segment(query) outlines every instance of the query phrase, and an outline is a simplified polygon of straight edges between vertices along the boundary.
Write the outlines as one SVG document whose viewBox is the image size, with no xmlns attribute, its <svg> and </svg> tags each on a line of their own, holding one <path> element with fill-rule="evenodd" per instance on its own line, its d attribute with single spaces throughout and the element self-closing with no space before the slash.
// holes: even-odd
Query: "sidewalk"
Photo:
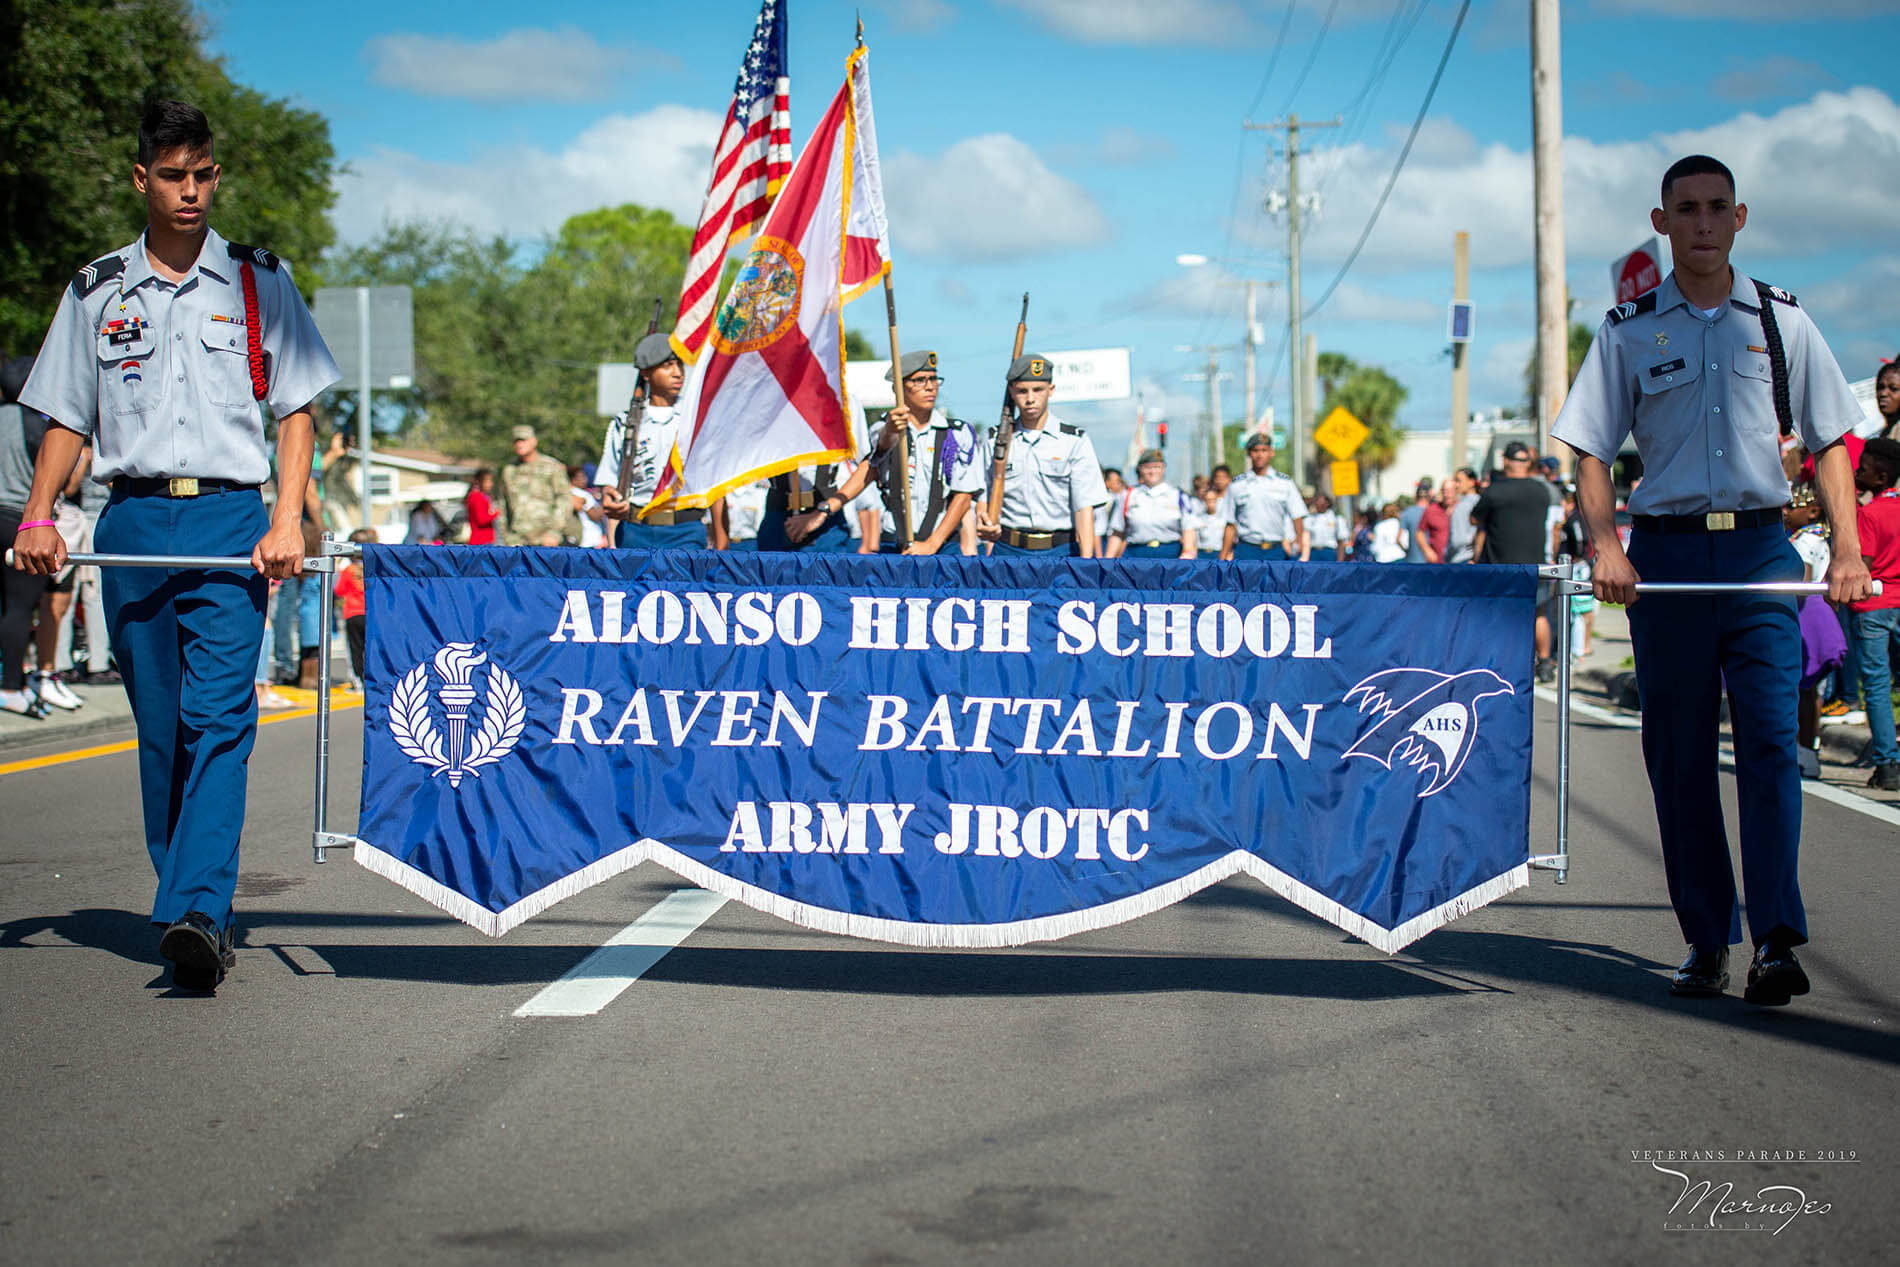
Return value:
<svg viewBox="0 0 1900 1267">
<path fill-rule="evenodd" d="M 96 737 L 100 743 L 133 738 L 134 728 L 129 701 L 122 684 L 89 686 L 71 681 L 68 686 L 83 700 L 83 707 L 72 711 L 54 709 L 45 719 L 35 720 L 0 711 L 0 752 L 34 746 L 78 745 L 80 741 Z M 360 697 L 342 692 L 341 684 L 348 682 L 349 664 L 346 650 L 332 659 L 333 699 L 354 701 Z M 314 708 L 318 693 L 286 686 L 273 688 L 301 708 Z M 293 710 L 280 710 L 276 713 L 260 713 L 260 717 L 269 717 Z"/>
<path fill-rule="evenodd" d="M 1573 660 L 1573 690 L 1591 702 L 1639 717 L 1633 675 L 1633 657 L 1625 608 L 1601 604 L 1596 609 L 1590 654 Z M 1889 804 L 1900 805 L 1900 793 L 1883 792 L 1866 786 L 1872 768 L 1854 765 L 1872 739 L 1867 725 L 1831 724 L 1820 727 L 1822 782 Z"/>
</svg>

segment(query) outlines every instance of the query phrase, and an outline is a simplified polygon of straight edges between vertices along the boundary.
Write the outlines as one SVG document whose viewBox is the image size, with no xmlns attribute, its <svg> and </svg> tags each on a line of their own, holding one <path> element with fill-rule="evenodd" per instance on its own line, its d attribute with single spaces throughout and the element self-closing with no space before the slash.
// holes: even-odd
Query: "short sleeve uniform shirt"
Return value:
<svg viewBox="0 0 1900 1267">
<path fill-rule="evenodd" d="M 1307 512 L 1298 488 L 1288 476 L 1270 469 L 1263 475 L 1247 472 L 1234 478 L 1223 500 L 1223 508 L 1236 527 L 1238 540 L 1249 545 L 1263 545 L 1291 540 L 1295 533 L 1295 523 L 1304 518 Z"/>
<path fill-rule="evenodd" d="M 1633 436 L 1644 466 L 1644 477 L 1630 498 L 1629 510 L 1640 515 L 1693 514 L 1778 507 L 1788 502 L 1789 486 L 1781 465 L 1770 358 L 1755 285 L 1737 269 L 1728 299 L 1711 317 L 1687 303 L 1672 272 L 1654 292 L 1611 311 L 1602 324 L 1551 433 L 1580 452 L 1612 464 L 1625 437 Z M 1863 415 L 1833 356 L 1807 315 L 1792 302 L 1776 302 L 1774 313 L 1786 355 L 1795 436 L 1811 451 L 1819 452 L 1849 432 Z"/>
<path fill-rule="evenodd" d="M 254 399 L 241 262 L 216 230 L 208 230 L 198 258 L 183 280 L 174 283 L 154 271 L 141 238 L 86 267 L 65 291 L 20 401 L 93 441 L 93 479 L 193 477 L 262 485 L 271 473 L 260 402 L 280 419 L 303 408 L 341 376 L 291 278 L 289 267 L 261 250 L 252 259 L 267 389 L 262 402 Z"/>
<path fill-rule="evenodd" d="M 1081 429 L 1062 423 L 1050 412 L 1040 428 L 1017 428 L 1009 446 L 1000 524 L 1017 531 L 1056 532 L 1072 529 L 1074 512 L 1106 503 L 1109 499 L 1092 442 Z M 988 471 L 993 463 L 994 435 L 981 443 L 975 464 L 979 473 Z"/>
</svg>

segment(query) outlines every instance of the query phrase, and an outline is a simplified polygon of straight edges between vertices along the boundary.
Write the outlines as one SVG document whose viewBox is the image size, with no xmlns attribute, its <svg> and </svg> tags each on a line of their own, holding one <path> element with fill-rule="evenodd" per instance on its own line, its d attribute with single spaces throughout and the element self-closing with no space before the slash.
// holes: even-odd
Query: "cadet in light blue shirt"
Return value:
<svg viewBox="0 0 1900 1267">
<path fill-rule="evenodd" d="M 1256 433 L 1247 440 L 1246 450 L 1251 469 L 1231 482 L 1222 504 L 1229 517 L 1222 559 L 1267 560 L 1306 559 L 1310 548 L 1305 520 L 1307 509 L 1298 487 L 1289 477 L 1271 468 L 1274 452 L 1273 440 L 1264 433 Z"/>
<path fill-rule="evenodd" d="M 340 376 L 288 272 L 269 251 L 225 242 L 207 223 L 220 175 L 206 116 L 186 103 L 160 100 L 143 115 L 132 179 L 147 205 L 148 228 L 138 241 L 80 268 L 60 305 L 21 400 L 54 420 L 39 453 L 32 492 L 15 548 L 23 568 L 49 575 L 64 563 L 65 547 L 49 524 L 54 494 L 69 476 L 89 436 L 94 446 L 93 478 L 112 489 L 94 536 L 100 553 L 250 557 L 250 571 L 108 566 L 103 581 L 107 622 L 137 723 L 146 845 L 158 878 L 152 920 L 165 928 L 158 946 L 181 990 L 213 991 L 234 961 L 231 913 L 257 704 L 252 682 L 262 637 L 268 578 L 298 575 L 302 568 L 301 514 L 314 445 L 309 403 Z M 258 403 L 278 417 L 278 494 L 274 513 L 266 513 L 259 488 L 271 471 Z"/>
<path fill-rule="evenodd" d="M 1551 432 L 1578 453 L 1578 500 L 1597 550 L 1593 586 L 1599 599 L 1627 604 L 1643 718 L 1643 751 L 1655 799 L 1669 894 L 1690 953 L 1672 979 L 1672 992 L 1691 997 L 1723 994 L 1729 981 L 1728 946 L 1741 940 L 1741 924 L 1717 781 L 1717 720 L 1724 691 L 1731 702 L 1747 922 L 1756 947 L 1743 998 L 1758 1005 L 1782 1005 L 1810 988 L 1793 950 L 1808 939 L 1796 872 L 1801 806 L 1796 746 L 1796 702 L 1802 651 L 1794 604 L 1786 595 L 1636 595 L 1640 580 L 1730 583 L 1801 580 L 1805 570 L 1782 525 L 1789 491 L 1781 460 L 1784 443 L 1800 443 L 1816 454 L 1820 496 L 1835 533 L 1829 596 L 1843 602 L 1869 594 L 1868 570 L 1858 547 L 1852 474 L 1840 439 L 1860 418 L 1861 412 L 1821 336 L 1790 294 L 1751 280 L 1729 265 L 1734 236 L 1748 221 L 1729 168 L 1700 154 L 1679 161 L 1665 174 L 1651 226 L 1670 240 L 1674 268 L 1660 287 L 1608 313 Z M 1610 468 L 1625 437 L 1633 435 L 1646 473 L 1630 501 L 1633 520 L 1627 555 L 1617 539 Z"/>
<path fill-rule="evenodd" d="M 1188 496 L 1164 480 L 1165 460 L 1159 449 L 1142 452 L 1137 463 L 1138 484 L 1125 488 L 1109 501 L 1107 557 L 1196 558 L 1197 542 Z"/>
</svg>

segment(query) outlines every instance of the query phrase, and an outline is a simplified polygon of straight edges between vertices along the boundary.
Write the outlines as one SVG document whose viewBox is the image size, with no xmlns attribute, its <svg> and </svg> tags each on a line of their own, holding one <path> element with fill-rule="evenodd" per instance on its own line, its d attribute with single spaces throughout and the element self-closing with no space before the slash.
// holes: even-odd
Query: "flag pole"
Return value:
<svg viewBox="0 0 1900 1267">
<path fill-rule="evenodd" d="M 914 541 L 910 478 L 911 428 L 907 422 L 898 423 L 896 459 L 900 508 L 896 519 L 897 541 L 900 552 Z M 905 406 L 904 382 L 901 370 L 898 329 L 890 271 L 887 267 L 883 281 L 886 301 L 893 383 L 896 390 L 896 405 Z"/>
</svg>

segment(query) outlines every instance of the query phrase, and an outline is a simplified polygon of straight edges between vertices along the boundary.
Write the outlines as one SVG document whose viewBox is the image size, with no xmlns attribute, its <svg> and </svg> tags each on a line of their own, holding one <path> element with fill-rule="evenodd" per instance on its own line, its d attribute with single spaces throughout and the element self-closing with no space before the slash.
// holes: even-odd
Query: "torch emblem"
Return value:
<svg viewBox="0 0 1900 1267">
<path fill-rule="evenodd" d="M 432 777 L 445 773 L 452 788 L 458 788 L 464 777 L 479 777 L 479 768 L 499 761 L 513 750 L 525 729 L 525 705 L 518 681 L 469 643 L 448 643 L 428 662 L 419 663 L 396 684 L 388 712 L 391 734 L 400 749 L 414 761 L 432 768 Z M 435 698 L 443 717 L 440 728 L 430 706 L 429 673 L 432 664 L 440 685 Z M 486 691 L 477 709 L 476 671 L 487 665 Z"/>
</svg>

